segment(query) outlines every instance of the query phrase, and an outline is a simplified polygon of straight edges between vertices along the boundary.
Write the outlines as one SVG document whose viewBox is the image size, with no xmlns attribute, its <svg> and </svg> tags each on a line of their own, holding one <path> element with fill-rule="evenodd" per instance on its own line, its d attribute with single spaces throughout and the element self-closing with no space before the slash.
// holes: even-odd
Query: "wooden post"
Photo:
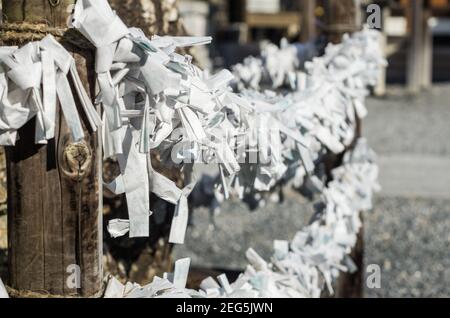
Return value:
<svg viewBox="0 0 450 318">
<path fill-rule="evenodd" d="M 335 293 L 337 298 L 362 298 L 364 294 L 363 292 L 364 280 L 364 228 L 363 215 L 361 215 L 361 220 L 363 225 L 358 234 L 357 241 L 355 246 L 352 251 L 350 255 L 349 255 L 357 267 L 357 271 L 354 273 L 341 273 L 338 280 Z"/>
<path fill-rule="evenodd" d="M 429 24 L 429 20 L 432 16 L 431 8 L 428 7 L 424 9 L 423 28 L 423 62 L 420 64 L 423 66 L 422 75 L 422 79 L 421 84 L 423 88 L 427 89 L 432 85 L 433 73 L 433 36 L 431 28 Z"/>
<path fill-rule="evenodd" d="M 360 0 L 328 0 L 326 5 L 328 40 L 333 43 L 341 43 L 343 34 L 359 31 L 362 27 L 361 23 Z M 336 297 L 352 297 L 356 298 L 363 297 L 363 290 L 364 266 L 363 261 L 364 243 L 363 228 L 358 236 L 357 243 L 352 252 L 351 256 L 357 267 L 356 273 L 345 273 L 338 279 L 337 286 Z M 361 121 L 358 119 L 356 130 L 356 139 L 361 136 Z M 347 148 L 347 151 L 352 150 Z"/>
<path fill-rule="evenodd" d="M 300 1 L 301 5 L 302 15 L 301 38 L 301 42 L 307 42 L 315 39 L 316 35 L 316 23 L 315 14 L 316 0 L 304 0 Z"/>
<path fill-rule="evenodd" d="M 382 28 L 381 33 L 379 37 L 380 45 L 386 58 L 386 53 L 388 41 L 388 38 L 386 30 L 386 22 L 388 18 L 391 14 L 391 10 L 388 5 L 384 5 L 382 9 Z M 377 84 L 374 89 L 374 94 L 379 97 L 386 95 L 386 84 L 387 70 L 384 66 L 380 72 Z"/>
<path fill-rule="evenodd" d="M 409 45 L 407 69 L 407 88 L 410 93 L 414 94 L 419 92 L 423 81 L 423 64 L 422 66 L 424 51 L 424 27 L 423 23 L 424 19 L 424 0 L 415 0 L 410 2 L 408 13 L 409 31 Z"/>
<path fill-rule="evenodd" d="M 327 27 L 328 38 L 329 42 L 336 43 L 340 43 L 344 33 L 352 33 L 361 30 L 361 0 L 327 0 L 326 3 Z"/>
<path fill-rule="evenodd" d="M 356 245 L 353 248 L 349 256 L 350 256 L 356 266 L 356 271 L 351 273 L 341 273 L 341 274 L 336 283 L 335 297 L 340 298 L 364 298 L 364 279 L 365 275 L 364 260 L 364 216 L 361 211 L 360 216 L 362 225 L 357 237 Z M 351 151 L 351 149 L 359 138 L 362 137 L 362 120 L 357 118 L 356 127 L 356 135 L 353 144 L 345 151 Z"/>
<path fill-rule="evenodd" d="M 101 157 L 98 152 L 100 147 L 98 135 L 88 130 L 81 106 L 75 95 L 86 137 L 81 144 L 74 144 L 62 113 L 58 110 L 56 128 L 56 137 L 45 145 L 35 145 L 34 134 L 35 121 L 31 120 L 17 133 L 20 137 L 15 147 L 7 147 L 8 197 L 8 240 L 10 285 L 13 296 L 21 297 L 60 296 L 96 296 L 101 293 L 103 276 L 102 257 L 102 211 L 101 200 L 102 188 L 99 179 L 100 163 Z M 65 29 L 68 15 L 67 6 L 73 4 L 73 0 L 46 1 L 38 0 L 3 0 L 4 23 L 20 23 L 38 24 L 44 31 L 47 26 Z M 95 95 L 94 51 L 61 42 L 75 59 L 78 71 L 87 91 L 91 96 Z M 80 171 L 80 165 L 84 165 L 86 170 Z M 26 44 L 17 42 L 4 44 Z M 45 21 L 47 25 L 39 24 Z M 39 39 L 38 33 L 35 39 Z"/>
</svg>

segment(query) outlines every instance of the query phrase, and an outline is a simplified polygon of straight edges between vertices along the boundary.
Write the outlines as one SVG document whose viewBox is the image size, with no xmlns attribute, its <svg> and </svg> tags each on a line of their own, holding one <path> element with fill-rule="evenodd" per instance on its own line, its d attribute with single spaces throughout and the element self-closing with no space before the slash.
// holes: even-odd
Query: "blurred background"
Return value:
<svg viewBox="0 0 450 318">
<path fill-rule="evenodd" d="M 450 0 L 396 0 L 374 1 L 352 0 L 145 0 L 112 1 L 121 16 L 128 12 L 133 24 L 150 25 L 149 33 L 170 34 L 175 22 L 183 25 L 183 33 L 197 36 L 212 35 L 214 40 L 211 45 L 190 50 L 199 65 L 212 71 L 223 68 L 230 68 L 250 56 L 258 57 L 268 42 L 279 45 L 283 39 L 296 47 L 301 61 L 310 58 L 308 48 L 314 47 L 314 54 L 320 55 L 327 42 L 339 42 L 343 33 L 357 31 L 374 11 L 367 12 L 371 5 L 376 4 L 378 26 L 383 35 L 381 42 L 389 65 L 367 102 L 369 114 L 362 124 L 364 135 L 379 156 L 381 192 L 376 195 L 374 211 L 364 214 L 364 265 L 375 264 L 381 266 L 381 289 L 365 289 L 365 296 L 373 297 L 450 297 L 450 28 Z M 240 271 L 246 266 L 245 251 L 251 246 L 267 260 L 272 253 L 272 244 L 275 239 L 291 239 L 298 230 L 307 224 L 312 211 L 311 205 L 297 194 L 286 191 L 282 204 L 268 198 L 256 211 L 249 211 L 247 205 L 235 201 L 225 202 L 212 224 L 208 209 L 200 207 L 195 210 L 185 244 L 174 248 L 173 259 L 191 257 L 193 267 L 200 271 L 225 271 L 230 274 Z M 6 177 L 3 152 L 0 156 L 0 277 L 5 277 L 7 253 L 6 224 Z M 165 16 L 159 18 L 156 10 L 163 10 Z"/>
<path fill-rule="evenodd" d="M 408 57 L 413 49 L 420 49 L 419 55 L 424 53 L 421 62 L 428 63 L 433 59 L 432 65 L 425 65 L 427 74 L 436 83 L 450 80 L 450 8 L 448 0 L 385 0 L 379 1 L 357 0 L 353 1 L 301 0 L 212 0 L 208 1 L 192 0 L 178 0 L 179 12 L 187 32 L 193 35 L 212 35 L 214 39 L 212 45 L 199 49 L 207 51 L 204 56 L 195 56 L 199 58 L 204 57 L 203 67 L 228 68 L 240 62 L 249 55 L 258 56 L 260 52 L 261 42 L 269 41 L 278 44 L 283 37 L 292 42 L 307 42 L 330 38 L 337 43 L 342 33 L 351 31 L 366 19 L 371 4 L 379 5 L 381 16 L 381 29 L 386 38 L 385 49 L 389 62 L 386 78 L 389 83 L 406 84 L 408 80 Z"/>
</svg>

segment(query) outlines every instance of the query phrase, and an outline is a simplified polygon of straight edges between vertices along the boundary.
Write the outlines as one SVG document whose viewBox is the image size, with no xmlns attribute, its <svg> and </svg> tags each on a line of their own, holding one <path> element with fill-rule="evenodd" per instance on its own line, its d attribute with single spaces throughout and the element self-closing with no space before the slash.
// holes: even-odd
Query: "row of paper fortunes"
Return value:
<svg viewBox="0 0 450 318">
<path fill-rule="evenodd" d="M 354 139 L 356 117 L 365 117 L 364 99 L 367 93 L 367 86 L 375 83 L 379 69 L 383 64 L 375 32 L 367 30 L 345 38 L 342 44 L 328 47 L 324 56 L 316 59 L 306 65 L 308 72 L 295 93 L 281 96 L 271 92 L 261 93 L 245 91 L 238 95 L 228 88 L 234 76 L 225 70 L 211 77 L 191 63 L 190 57 L 177 54 L 174 50 L 179 47 L 209 43 L 211 38 L 169 37 L 154 37 L 149 41 L 139 29 L 127 28 L 105 0 L 99 1 L 84 0 L 76 2 L 70 26 L 76 28 L 97 47 L 96 68 L 100 90 L 95 102 L 103 104 L 104 118 L 99 117 L 83 87 L 71 55 L 50 36 L 39 42 L 33 42 L 21 48 L 0 48 L 2 66 L 0 90 L 1 100 L 0 142 L 5 145 L 14 145 L 16 138 L 17 130 L 32 118 L 36 118 L 36 143 L 44 143 L 54 137 L 56 105 L 58 100 L 74 141 L 81 142 L 85 135 L 67 78 L 70 73 L 90 127 L 95 130 L 102 125 L 104 156 L 118 159 L 121 175 L 106 187 L 116 193 L 126 193 L 130 220 L 113 220 L 108 228 L 113 237 L 130 233 L 130 237 L 149 236 L 149 193 L 153 192 L 160 197 L 176 205 L 170 236 L 171 243 L 184 243 L 188 214 L 187 198 L 197 181 L 196 164 L 185 164 L 190 160 L 219 164 L 221 179 L 220 188 L 226 198 L 234 192 L 241 197 L 248 191 L 268 191 L 280 180 L 290 178 L 299 185 L 308 179 L 317 192 L 325 194 L 327 190 L 316 175 L 314 163 L 326 151 L 341 153 Z M 186 163 L 176 166 L 183 169 L 187 186 L 183 189 L 153 170 L 148 153 L 157 150 L 165 164 L 173 164 L 174 159 Z M 235 150 L 243 145 L 242 157 L 254 152 L 261 158 L 266 157 L 268 164 L 241 164 Z M 333 210 L 345 210 L 344 200 L 339 200 Z"/>
<path fill-rule="evenodd" d="M 249 264 L 246 269 L 234 283 L 230 284 L 225 274 L 217 276 L 217 281 L 210 277 L 202 281 L 198 291 L 185 288 L 188 277 L 190 262 L 189 258 L 176 261 L 174 273 L 165 273 L 163 278 L 155 277 L 151 284 L 143 286 L 130 282 L 124 285 L 113 277 L 109 277 L 104 297 L 109 298 L 128 298 L 201 297 L 263 298 L 290 297 L 298 298 L 309 297 L 320 297 L 324 283 L 332 293 L 332 280 L 338 276 L 340 271 L 353 271 L 356 267 L 347 255 L 355 244 L 357 235 L 361 225 L 359 217 L 360 212 L 371 208 L 372 191 L 377 190 L 377 166 L 373 162 L 375 154 L 368 148 L 365 139 L 360 139 L 353 151 L 345 156 L 343 165 L 333 171 L 334 179 L 324 192 L 324 204 L 321 208 L 319 218 L 306 228 L 298 232 L 292 241 L 274 241 L 275 252 L 269 264 L 263 260 L 253 249 L 249 249 L 246 254 Z M 0 298 L 9 297 L 0 279 Z"/>
</svg>

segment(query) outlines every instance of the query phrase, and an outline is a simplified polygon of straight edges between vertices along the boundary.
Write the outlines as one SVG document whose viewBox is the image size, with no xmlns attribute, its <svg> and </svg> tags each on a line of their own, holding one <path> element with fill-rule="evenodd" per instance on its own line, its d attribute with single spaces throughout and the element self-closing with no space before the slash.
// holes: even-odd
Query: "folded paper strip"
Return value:
<svg viewBox="0 0 450 318">
<path fill-rule="evenodd" d="M 333 170 L 333 180 L 327 184 L 316 165 L 326 153 L 340 154 L 354 142 L 357 121 L 368 114 L 364 104 L 370 86 L 376 83 L 379 71 L 385 64 L 378 43 L 378 32 L 367 29 L 343 38 L 341 45 L 328 45 L 324 55 L 305 63 L 306 73 L 299 74 L 294 70 L 300 63 L 291 57 L 278 70 L 270 49 L 265 57 L 275 89 L 287 81 L 295 91 L 283 95 L 272 91 L 257 92 L 259 80 L 250 85 L 239 85 L 241 93 L 234 93 L 230 86 L 235 79 L 231 72 L 224 70 L 211 76 L 194 65 L 190 56 L 177 53 L 176 48 L 210 43 L 211 37 L 146 37 L 140 29 L 127 28 L 105 0 L 78 0 L 75 5 L 70 26 L 79 30 L 96 48 L 96 72 L 100 90 L 95 102 L 102 105 L 103 117 L 99 118 L 82 87 L 72 59 L 62 59 L 66 52 L 50 37 L 22 48 L 0 48 L 1 145 L 14 145 L 17 129 L 36 116 L 36 143 L 43 143 L 53 136 L 55 103 L 58 98 L 75 141 L 82 140 L 83 134 L 66 76 L 70 72 L 85 112 L 93 129 L 102 124 L 104 158 L 117 158 L 121 173 L 117 179 L 105 186 L 116 194 L 126 193 L 130 220 L 112 220 L 107 227 L 113 237 L 127 234 L 131 237 L 144 237 L 149 235 L 150 191 L 176 206 L 169 242 L 183 244 L 188 220 L 188 198 L 198 180 L 199 164 L 218 164 L 220 174 L 216 196 L 225 198 L 269 191 L 280 182 L 290 182 L 295 186 L 305 185 L 322 198 L 322 204 L 318 205 L 315 222 L 297 234 L 293 241 L 276 241 L 274 258 L 268 264 L 251 249 L 247 254 L 250 264 L 243 275 L 231 285 L 225 276 L 204 280 L 200 292 L 184 289 L 189 265 L 188 259 L 176 262 L 174 274 L 158 278 L 145 287 L 130 283 L 124 286 L 114 279 L 109 281 L 106 297 L 319 297 L 324 283 L 331 289 L 331 282 L 340 270 L 349 270 L 351 262 L 346 255 L 354 244 L 360 226 L 359 212 L 370 208 L 372 191 L 376 189 L 377 168 L 374 158 L 364 139 L 359 139 L 353 150 L 345 155 L 343 166 Z M 164 164 L 181 169 L 185 177 L 185 187 L 181 189 L 173 182 L 153 169 L 149 155 L 156 151 Z M 256 75 L 246 74 L 248 78 L 259 77 L 257 67 L 253 67 Z M 292 50 L 285 46 L 285 55 L 292 56 Z M 256 162 L 248 162 L 251 157 L 257 158 Z"/>
<path fill-rule="evenodd" d="M 68 77 L 70 75 L 75 90 L 91 129 L 95 132 L 101 124 L 101 120 L 84 88 L 76 68 L 75 61 L 69 52 L 50 35 L 38 42 L 31 42 L 21 48 L 13 47 L 0 47 L 0 145 L 7 146 L 15 145 L 17 138 L 17 131 L 33 118 L 36 120 L 35 139 L 36 144 L 47 144 L 48 140 L 53 139 L 55 135 L 56 108 L 58 101 L 71 133 L 74 142 L 78 142 L 84 139 L 84 133 Z"/>
<path fill-rule="evenodd" d="M 264 94 L 253 91 L 244 91 L 239 94 L 233 93 L 229 86 L 234 77 L 227 69 L 211 76 L 192 64 L 191 57 L 178 54 L 175 48 L 210 43 L 210 37 L 153 37 L 149 40 L 140 29 L 126 27 L 105 0 L 99 1 L 82 0 L 76 3 L 71 23 L 97 47 L 96 69 L 101 90 L 96 102 L 102 103 L 104 111 L 104 157 L 117 157 L 122 175 L 106 188 L 126 193 L 130 218 L 129 223 L 114 219 L 109 225 L 109 231 L 115 236 L 129 232 L 130 237 L 147 236 L 149 231 L 149 192 L 153 192 L 160 197 L 176 205 L 170 237 L 172 243 L 183 243 L 188 214 L 187 198 L 198 178 L 196 171 L 198 158 L 202 158 L 201 163 L 218 163 L 221 174 L 221 190 L 226 198 L 232 193 L 242 194 L 249 189 L 266 192 L 279 181 L 293 174 L 299 184 L 304 178 L 311 178 L 320 189 L 320 180 L 313 175 L 314 163 L 325 149 L 339 154 L 353 140 L 357 116 L 365 112 L 363 104 L 367 85 L 371 85 L 383 62 L 374 43 L 375 32 L 367 30 L 345 39 L 342 45 L 328 47 L 326 55 L 308 63 L 308 87 L 293 94 L 283 96 L 272 93 Z M 188 187 L 181 189 L 151 167 L 149 151 L 157 151 L 167 164 L 173 164 L 174 158 L 181 163 L 177 166 L 189 177 Z M 268 159 L 265 165 L 239 164 L 239 155 L 247 156 L 256 150 L 258 156 Z M 284 68 L 295 67 L 298 63 L 292 62 Z M 246 148 L 239 154 L 239 148 L 242 143 Z M 271 132 L 262 132 L 267 127 L 271 127 Z"/>
<path fill-rule="evenodd" d="M 352 271 L 356 267 L 348 256 L 356 242 L 361 223 L 359 216 L 360 212 L 371 208 L 372 194 L 378 187 L 377 180 L 378 168 L 374 161 L 374 154 L 368 147 L 364 139 L 359 139 L 353 151 L 346 154 L 342 166 L 333 170 L 334 179 L 327 187 L 322 196 L 322 204 L 318 204 L 314 222 L 297 233 L 292 241 L 274 241 L 274 255 L 269 263 L 263 260 L 253 249 L 249 249 L 246 254 L 249 264 L 246 269 L 234 283 L 229 283 L 225 275 L 220 275 L 216 280 L 210 277 L 202 282 L 198 291 L 185 288 L 180 282 L 186 283 L 189 263 L 186 259 L 175 262 L 175 271 L 173 275 L 165 274 L 163 278 L 156 277 L 153 282 L 145 286 L 129 283 L 124 285 L 112 276 L 109 280 L 105 297 L 116 298 L 161 298 L 170 297 L 203 298 L 227 297 L 234 298 L 289 298 L 320 297 L 324 285 L 332 292 L 332 281 L 339 275 L 340 271 Z"/>
<path fill-rule="evenodd" d="M 279 47 L 272 43 L 263 43 L 261 46 L 261 57 L 250 56 L 244 59 L 243 63 L 239 63 L 232 67 L 239 89 L 251 88 L 257 90 L 266 85 L 274 89 L 278 89 L 284 86 L 287 86 L 293 89 L 303 85 L 304 77 L 304 73 L 298 71 L 299 67 L 309 60 L 318 55 L 320 41 L 312 41 L 305 43 L 301 43 L 289 44 L 286 39 L 282 39 Z"/>
</svg>

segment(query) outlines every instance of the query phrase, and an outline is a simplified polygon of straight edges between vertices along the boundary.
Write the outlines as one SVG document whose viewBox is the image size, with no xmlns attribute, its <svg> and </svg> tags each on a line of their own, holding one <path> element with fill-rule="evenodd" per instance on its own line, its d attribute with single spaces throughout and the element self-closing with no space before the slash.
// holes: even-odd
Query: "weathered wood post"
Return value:
<svg viewBox="0 0 450 318">
<path fill-rule="evenodd" d="M 302 22 L 300 40 L 303 42 L 307 42 L 315 39 L 316 35 L 316 20 L 315 16 L 316 0 L 306 0 L 300 1 L 302 13 Z"/>
<path fill-rule="evenodd" d="M 407 88 L 410 93 L 414 94 L 419 92 L 422 86 L 423 74 L 423 68 L 424 46 L 424 4 L 424 0 L 415 0 L 410 2 L 407 9 L 409 40 L 407 72 Z"/>
<path fill-rule="evenodd" d="M 340 43 L 344 34 L 360 31 L 362 27 L 360 0 L 328 0 L 326 4 L 327 14 L 327 26 L 328 40 L 333 43 Z M 341 273 L 336 288 L 336 297 L 345 298 L 358 298 L 363 297 L 364 266 L 363 262 L 364 250 L 364 227 L 362 227 L 358 236 L 357 242 L 350 256 L 357 267 L 357 271 L 353 273 Z M 356 135 L 355 140 L 361 136 L 361 123 L 358 119 L 356 130 Z M 336 158 L 335 164 L 339 164 L 338 158 Z"/>
<path fill-rule="evenodd" d="M 36 145 L 34 141 L 34 119 L 27 123 L 18 133 L 20 137 L 15 147 L 7 147 L 8 195 L 8 238 L 10 290 L 12 296 L 20 297 L 99 296 L 102 290 L 103 271 L 102 264 L 102 189 L 99 177 L 101 156 L 98 152 L 100 148 L 98 134 L 86 129 L 87 120 L 81 115 L 82 122 L 86 137 L 82 143 L 74 144 L 62 114 L 58 110 L 55 139 L 49 141 L 47 145 Z M 69 13 L 67 8 L 74 0 L 2 0 L 4 23 L 1 27 L 1 37 L 2 45 L 23 45 L 30 41 L 39 40 L 47 34 L 52 33 L 75 58 L 78 71 L 88 93 L 92 98 L 95 94 L 94 51 L 90 49 L 81 47 L 66 39 L 66 23 Z M 74 94 L 79 110 L 81 106 Z"/>
<path fill-rule="evenodd" d="M 388 42 L 388 36 L 386 28 L 386 22 L 391 14 L 391 10 L 388 2 L 384 1 L 379 1 L 378 4 L 382 6 L 381 17 L 381 33 L 379 37 L 380 45 L 383 51 L 384 56 L 386 59 L 386 53 Z M 384 96 L 386 93 L 387 69 L 386 67 L 383 67 L 380 72 L 377 84 L 374 88 L 374 95 L 380 97 Z"/>
<path fill-rule="evenodd" d="M 423 67 L 421 84 L 424 89 L 428 89 L 432 86 L 433 76 L 433 34 L 432 29 L 430 26 L 430 18 L 432 18 L 432 11 L 429 2 L 424 9 L 424 15 L 422 23 L 423 23 L 423 50 L 424 50 L 422 58 L 423 58 L 423 62 L 421 63 Z"/>
<path fill-rule="evenodd" d="M 361 0 L 327 0 L 326 3 L 327 27 L 328 40 L 333 43 L 341 43 L 342 35 L 346 33 L 352 33 L 360 30 L 362 21 L 361 14 Z"/>
<path fill-rule="evenodd" d="M 428 88 L 432 85 L 433 55 L 433 36 L 431 28 L 429 24 L 429 20 L 432 16 L 432 11 L 428 3 L 422 0 L 411 1 L 407 9 L 409 40 L 407 72 L 407 88 L 410 93 L 414 94 L 419 92 L 423 88 Z"/>
</svg>

